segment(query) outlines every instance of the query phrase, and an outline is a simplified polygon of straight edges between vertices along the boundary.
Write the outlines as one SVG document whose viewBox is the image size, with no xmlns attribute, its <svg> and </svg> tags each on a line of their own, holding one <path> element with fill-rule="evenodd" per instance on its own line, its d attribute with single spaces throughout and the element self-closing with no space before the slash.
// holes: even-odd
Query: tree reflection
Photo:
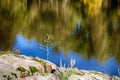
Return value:
<svg viewBox="0 0 120 80">
<path fill-rule="evenodd" d="M 93 57 L 97 58 L 97 60 L 101 61 L 105 61 L 112 56 L 114 56 L 119 64 L 120 60 L 118 56 L 120 52 L 120 1 L 118 0 L 67 0 L 1 0 L 0 3 L 0 23 L 1 21 L 0 28 L 0 33 L 1 31 L 0 38 L 0 49 L 4 50 L 11 49 L 15 39 L 16 35 L 19 33 L 26 37 L 30 39 L 35 38 L 40 42 L 44 42 L 44 37 L 48 34 L 51 36 L 53 41 L 56 46 L 55 47 L 55 51 L 63 50 L 67 56 L 70 50 L 72 50 L 83 56 L 87 59 L 89 59 Z M 80 26 L 76 24 L 80 23 Z"/>
</svg>

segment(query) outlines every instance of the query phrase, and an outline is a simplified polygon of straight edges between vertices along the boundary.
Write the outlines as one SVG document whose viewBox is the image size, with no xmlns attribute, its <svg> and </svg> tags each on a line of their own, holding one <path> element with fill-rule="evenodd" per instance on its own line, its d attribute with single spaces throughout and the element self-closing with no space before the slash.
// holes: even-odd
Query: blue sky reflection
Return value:
<svg viewBox="0 0 120 80">
<path fill-rule="evenodd" d="M 118 69 L 119 67 L 115 61 L 114 57 L 111 57 L 108 61 L 100 63 L 101 62 L 99 62 L 94 58 L 87 60 L 85 59 L 81 56 L 76 54 L 75 52 L 71 51 L 70 52 L 67 58 L 65 56 L 63 51 L 62 50 L 58 53 L 55 53 L 53 49 L 49 49 L 50 54 L 49 55 L 48 59 L 54 63 L 58 66 L 60 66 L 60 59 L 61 57 L 62 61 L 63 66 L 65 63 L 67 67 L 68 66 L 70 62 L 70 60 L 71 58 L 76 60 L 76 63 L 74 67 L 77 67 L 78 69 L 93 70 L 94 70 L 106 73 L 112 75 L 117 75 L 118 77 Z M 16 41 L 13 47 L 16 48 L 18 48 L 20 50 L 21 54 L 25 54 L 24 55 L 36 57 L 36 56 L 44 59 L 47 59 L 46 50 L 41 49 L 39 44 L 35 39 L 29 40 L 25 38 L 21 35 L 17 35 L 16 40 Z"/>
</svg>

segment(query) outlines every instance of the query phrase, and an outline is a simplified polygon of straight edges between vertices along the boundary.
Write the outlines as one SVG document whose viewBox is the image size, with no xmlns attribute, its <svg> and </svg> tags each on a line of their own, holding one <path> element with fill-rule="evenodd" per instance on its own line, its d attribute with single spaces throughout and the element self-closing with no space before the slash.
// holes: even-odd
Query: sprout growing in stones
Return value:
<svg viewBox="0 0 120 80">
<path fill-rule="evenodd" d="M 36 72 L 38 72 L 38 69 L 37 68 L 33 66 L 29 66 L 30 70 L 32 74 L 32 75 Z"/>
<path fill-rule="evenodd" d="M 18 67 L 17 70 L 23 72 L 28 71 L 23 67 Z"/>
</svg>

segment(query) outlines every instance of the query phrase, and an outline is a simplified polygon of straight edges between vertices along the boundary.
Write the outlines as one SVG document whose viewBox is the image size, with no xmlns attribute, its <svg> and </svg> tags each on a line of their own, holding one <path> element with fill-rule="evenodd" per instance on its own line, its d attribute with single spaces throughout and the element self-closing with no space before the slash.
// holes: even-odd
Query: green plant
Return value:
<svg viewBox="0 0 120 80">
<path fill-rule="evenodd" d="M 96 78 L 97 77 L 91 76 L 93 79 L 94 80 L 100 80 Z"/>
<path fill-rule="evenodd" d="M 50 74 L 48 73 L 43 73 L 42 76 L 46 76 Z"/>
<path fill-rule="evenodd" d="M 0 55 L 7 54 L 11 54 L 12 52 L 11 51 L 7 51 L 3 52 L 5 51 L 0 51 Z"/>
<path fill-rule="evenodd" d="M 120 78 L 116 76 L 115 76 L 110 79 L 111 80 L 120 80 Z"/>
<path fill-rule="evenodd" d="M 3 75 L 4 78 L 8 80 L 12 80 L 12 77 L 8 75 Z"/>
<path fill-rule="evenodd" d="M 18 78 L 18 77 L 16 73 L 12 73 L 10 74 L 16 77 L 14 78 Z"/>
<path fill-rule="evenodd" d="M 28 71 L 23 67 L 18 67 L 17 70 L 23 72 Z"/>
<path fill-rule="evenodd" d="M 45 63 L 45 61 L 38 58 L 33 58 L 33 60 L 41 63 Z"/>
<path fill-rule="evenodd" d="M 37 68 L 33 66 L 29 66 L 30 70 L 32 74 L 32 75 L 36 72 L 38 72 L 38 69 Z"/>
<path fill-rule="evenodd" d="M 4 78 L 8 77 L 6 76 L 8 75 L 3 75 Z"/>
<path fill-rule="evenodd" d="M 26 59 L 25 57 L 17 54 L 12 54 L 16 57 Z"/>
<path fill-rule="evenodd" d="M 81 76 L 85 74 L 81 73 L 75 69 L 69 69 L 65 72 L 59 73 L 54 74 L 58 76 L 59 76 L 61 80 L 67 80 L 70 75 L 74 74 L 81 75 Z"/>
</svg>

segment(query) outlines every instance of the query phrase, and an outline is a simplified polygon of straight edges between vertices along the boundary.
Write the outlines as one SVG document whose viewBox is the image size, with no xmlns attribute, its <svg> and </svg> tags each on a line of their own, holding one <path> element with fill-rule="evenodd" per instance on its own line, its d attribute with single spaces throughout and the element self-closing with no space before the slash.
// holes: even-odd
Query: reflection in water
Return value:
<svg viewBox="0 0 120 80">
<path fill-rule="evenodd" d="M 105 62 L 99 63 L 101 62 L 99 62 L 94 58 L 92 58 L 88 60 L 84 59 L 81 55 L 78 55 L 74 52 L 70 51 L 68 57 L 65 57 L 64 52 L 62 50 L 58 52 L 58 54 L 55 53 L 53 49 L 54 48 L 49 48 L 49 51 L 50 53 L 48 57 L 49 57 L 49 60 L 56 64 L 58 66 L 60 66 L 60 58 L 62 61 L 62 65 L 64 65 L 65 64 L 67 68 L 70 64 L 70 60 L 73 59 L 77 60 L 76 61 L 76 63 L 74 67 L 76 67 L 80 69 L 90 70 L 94 70 L 102 72 L 113 75 L 117 75 L 118 77 L 118 73 L 117 71 L 119 67 L 116 63 L 114 57 L 112 57 Z M 39 43 L 35 40 L 34 39 L 30 41 L 27 39 L 23 38 L 23 36 L 22 35 L 18 35 L 16 39 L 16 44 L 15 42 L 14 48 L 19 48 L 21 52 L 20 54 L 24 54 L 24 55 L 36 57 L 36 56 L 44 59 L 47 59 L 47 52 L 39 47 Z M 44 45 L 43 48 L 45 47 Z"/>
<path fill-rule="evenodd" d="M 7 50 L 11 49 L 14 44 L 14 41 L 17 34 L 21 34 L 25 37 L 31 40 L 33 38 L 47 46 L 49 42 L 55 45 L 54 48 L 55 51 L 58 52 L 62 50 L 65 54 L 66 58 L 67 56 L 68 58 L 70 51 L 74 51 L 77 55 L 80 55 L 86 59 L 90 59 L 94 58 L 98 61 L 104 62 L 111 58 L 112 56 L 116 60 L 119 65 L 120 63 L 119 55 L 120 51 L 120 1 L 118 0 L 0 0 L 0 23 L 1 21 L 0 28 L 0 50 Z M 51 36 L 48 42 L 45 41 L 47 36 Z M 26 44 L 21 44 L 24 45 Z"/>
</svg>

